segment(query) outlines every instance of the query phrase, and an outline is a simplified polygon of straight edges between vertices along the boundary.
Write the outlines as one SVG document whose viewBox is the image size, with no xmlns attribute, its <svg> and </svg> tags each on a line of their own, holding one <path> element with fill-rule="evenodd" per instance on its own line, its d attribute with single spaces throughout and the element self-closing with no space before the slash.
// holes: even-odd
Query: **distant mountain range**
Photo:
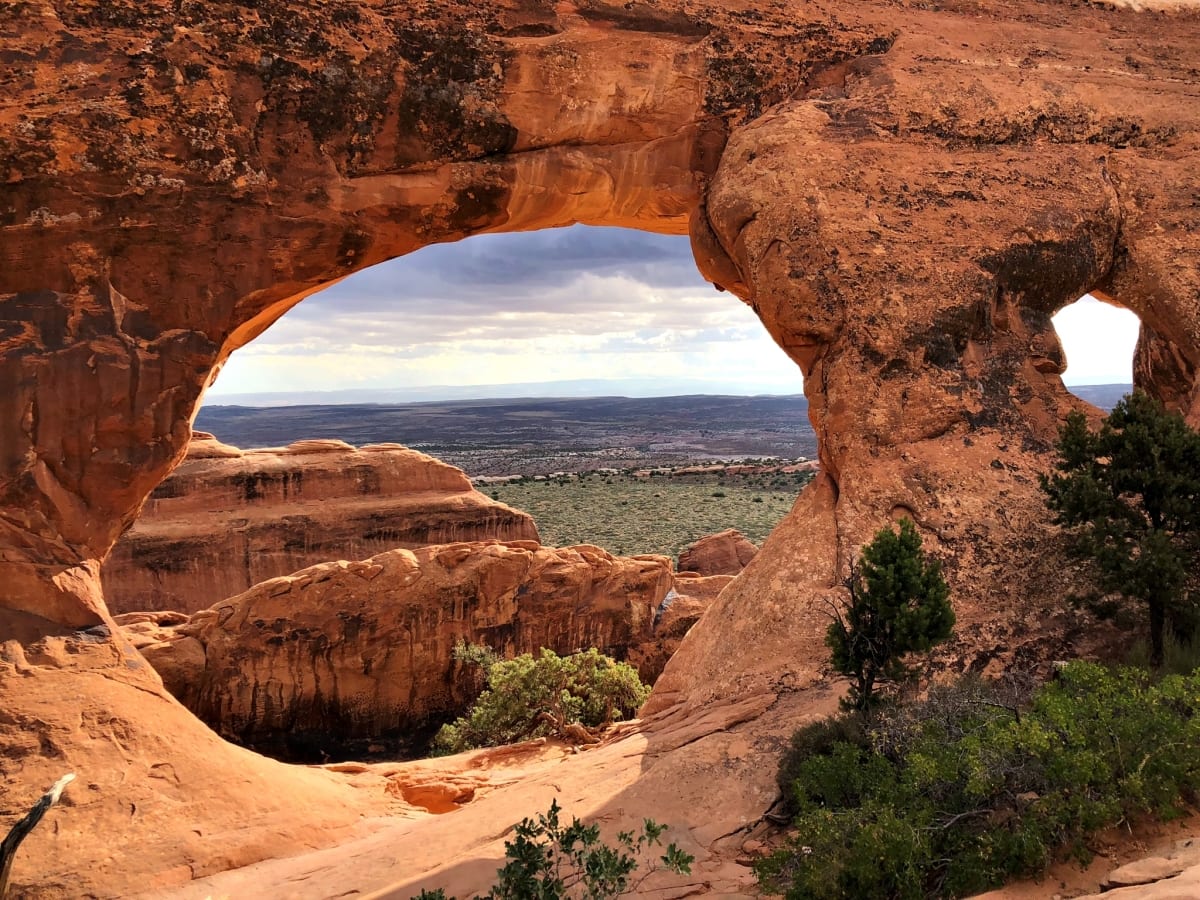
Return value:
<svg viewBox="0 0 1200 900">
<path fill-rule="evenodd" d="M 1133 390 L 1133 384 L 1105 384 L 1101 385 L 1068 385 L 1068 389 L 1075 395 L 1100 408 L 1107 411 L 1112 409 L 1121 398 Z"/>
<path fill-rule="evenodd" d="M 755 457 L 816 457 L 816 439 L 808 419 L 808 403 L 802 395 L 746 397 L 688 395 L 656 398 L 598 397 L 446 400 L 426 403 L 275 406 L 204 406 L 196 420 L 196 427 L 240 447 L 278 446 L 302 439 L 335 438 L 357 445 L 394 441 L 422 450 L 476 475 L 570 471 L 655 465 L 674 465 L 693 461 Z"/>
<path fill-rule="evenodd" d="M 644 378 L 586 379 L 489 385 L 448 385 L 405 387 L 378 389 L 343 389 L 331 391 L 256 392 L 222 394 L 210 392 L 205 405 L 269 407 L 304 405 L 401 404 L 458 400 L 539 398 L 579 398 L 620 396 L 628 398 L 655 398 L 684 395 L 738 395 L 753 394 L 779 396 L 780 392 L 735 389 L 728 383 L 702 379 L 666 378 L 650 380 Z M 798 394 L 803 385 L 798 373 L 794 390 Z"/>
<path fill-rule="evenodd" d="M 808 402 L 802 395 L 749 397 L 703 394 L 656 397 L 596 396 L 438 399 L 421 402 L 385 402 L 379 397 L 389 392 L 365 392 L 375 399 L 369 402 L 328 402 L 301 404 L 283 398 L 301 398 L 308 394 L 275 395 L 275 402 L 252 405 L 206 405 L 197 416 L 196 428 L 214 433 L 219 439 L 243 448 L 285 445 L 301 439 L 339 439 L 355 445 L 394 442 L 420 449 L 464 469 L 470 475 L 582 471 L 599 468 L 678 464 L 706 460 L 755 457 L 816 458 L 816 438 L 808 419 Z M 1073 393 L 1107 411 L 1132 388 L 1130 384 L 1072 386 Z M 334 396 L 359 395 L 364 392 L 332 392 Z"/>
</svg>

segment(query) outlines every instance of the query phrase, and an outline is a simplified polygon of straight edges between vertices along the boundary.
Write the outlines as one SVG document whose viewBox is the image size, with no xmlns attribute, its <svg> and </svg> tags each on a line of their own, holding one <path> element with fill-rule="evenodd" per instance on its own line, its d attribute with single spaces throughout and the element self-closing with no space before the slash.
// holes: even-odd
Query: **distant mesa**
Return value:
<svg viewBox="0 0 1200 900">
<path fill-rule="evenodd" d="M 102 569 L 105 594 L 114 613 L 150 610 L 194 612 L 242 592 L 260 582 L 334 559 L 360 560 L 386 550 L 457 541 L 495 540 L 540 541 L 533 518 L 475 490 L 463 471 L 399 444 L 376 444 L 357 448 L 337 440 L 305 440 L 280 448 L 242 450 L 216 440 L 210 433 L 196 432 L 184 460 L 154 491 L 134 525 L 119 540 Z"/>
<path fill-rule="evenodd" d="M 1068 385 L 1068 390 L 1076 396 L 1106 411 L 1110 411 L 1122 397 L 1134 390 L 1133 384 L 1094 384 L 1092 385 Z"/>
</svg>

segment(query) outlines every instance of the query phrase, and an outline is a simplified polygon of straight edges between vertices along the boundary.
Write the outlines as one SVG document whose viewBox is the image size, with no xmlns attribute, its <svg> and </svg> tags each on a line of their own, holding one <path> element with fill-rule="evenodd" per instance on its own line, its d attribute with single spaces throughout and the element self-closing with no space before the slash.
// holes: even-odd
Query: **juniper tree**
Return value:
<svg viewBox="0 0 1200 900">
<path fill-rule="evenodd" d="M 898 533 L 889 527 L 880 530 L 862 550 L 857 566 L 852 564 L 850 577 L 844 582 L 850 593 L 848 604 L 834 609 L 834 620 L 827 631 L 826 643 L 831 649 L 834 669 L 852 679 L 849 705 L 863 712 L 871 707 L 877 681 L 906 681 L 912 673 L 904 661 L 905 654 L 926 651 L 950 636 L 956 619 L 947 598 L 949 592 L 938 561 L 923 554 L 921 538 L 910 519 L 903 518 Z"/>
<path fill-rule="evenodd" d="M 1188 583 L 1200 554 L 1200 434 L 1188 427 L 1180 415 L 1166 411 L 1160 402 L 1138 391 L 1121 399 L 1095 433 L 1089 429 L 1084 414 L 1072 411 L 1061 430 L 1055 472 L 1040 478 L 1050 508 L 1057 513 L 1056 521 L 1072 529 L 1075 552 L 1096 561 L 1102 589 L 1145 603 L 1148 612 L 1153 666 L 1163 662 L 1165 627 L 1169 618 L 1180 632 L 1188 633 L 1197 606 Z"/>
</svg>

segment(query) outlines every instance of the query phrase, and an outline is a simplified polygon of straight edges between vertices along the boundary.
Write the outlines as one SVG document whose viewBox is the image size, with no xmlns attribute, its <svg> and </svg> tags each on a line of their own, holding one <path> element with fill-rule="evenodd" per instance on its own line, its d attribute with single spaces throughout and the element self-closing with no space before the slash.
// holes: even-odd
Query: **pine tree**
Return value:
<svg viewBox="0 0 1200 900">
<path fill-rule="evenodd" d="M 1144 603 L 1148 610 L 1152 665 L 1161 666 L 1164 652 L 1164 631 L 1169 617 L 1182 637 L 1187 635 L 1197 606 L 1188 582 L 1200 555 L 1200 434 L 1188 427 L 1180 415 L 1167 412 L 1159 401 L 1137 391 L 1121 399 L 1096 433 L 1089 430 L 1085 416 L 1073 411 L 1060 431 L 1056 473 L 1042 476 L 1041 484 L 1058 523 L 1073 529 L 1075 551 L 1096 561 L 1103 589 Z"/>
<path fill-rule="evenodd" d="M 950 636 L 956 619 L 947 598 L 949 591 L 937 560 L 927 558 L 921 548 L 921 538 L 910 519 L 901 519 L 899 534 L 889 527 L 880 530 L 862 550 L 860 560 L 845 583 L 851 596 L 848 605 L 836 609 L 826 637 L 835 670 L 852 678 L 849 706 L 864 711 L 871 708 L 877 681 L 901 682 L 911 677 L 911 671 L 904 661 L 905 654 L 926 651 Z"/>
</svg>

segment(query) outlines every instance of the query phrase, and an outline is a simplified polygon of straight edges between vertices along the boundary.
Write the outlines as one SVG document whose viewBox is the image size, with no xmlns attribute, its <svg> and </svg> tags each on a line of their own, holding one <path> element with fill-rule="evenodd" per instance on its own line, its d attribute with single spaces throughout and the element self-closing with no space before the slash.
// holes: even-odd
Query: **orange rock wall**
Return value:
<svg viewBox="0 0 1200 900">
<path fill-rule="evenodd" d="M 288 757 L 320 761 L 320 752 L 339 759 L 388 750 L 419 748 L 433 726 L 461 712 L 474 695 L 475 673 L 454 662 L 452 652 L 457 643 L 482 643 L 507 657 L 548 648 L 562 654 L 593 647 L 622 659 L 653 634 L 654 613 L 673 585 L 669 561 L 663 557 L 616 558 L 596 547 L 545 548 L 531 542 L 489 542 L 392 550 L 358 562 L 328 562 L 268 581 L 192 615 L 185 624 L 149 631 L 149 642 L 135 638 L 172 693 L 222 735 Z"/>
<path fill-rule="evenodd" d="M 185 457 L 193 413 L 217 366 L 308 294 L 351 272 L 428 244 L 476 233 L 588 222 L 690 234 L 701 272 L 753 306 L 770 334 L 803 370 L 823 471 L 743 573 L 688 635 L 658 684 L 651 704 L 708 722 L 732 702 L 774 717 L 822 679 L 821 611 L 859 545 L 893 516 L 911 515 L 948 572 L 970 658 L 1015 660 L 1056 617 L 1071 580 L 1036 488 L 1058 422 L 1075 404 L 1058 379 L 1064 363 L 1049 317 L 1085 291 L 1099 289 L 1143 318 L 1136 379 L 1198 421 L 1200 351 L 1200 168 L 1200 15 L 1193 4 L 1003 2 L 997 0 L 764 2 L 449 0 L 438 4 L 36 0 L 6 7 L 0 32 L 0 548 L 0 808 L 24 808 L 68 767 L 108 773 L 57 831 L 43 827 L 24 844 L 13 876 L 19 891 L 43 883 L 49 896 L 117 895 L 332 837 L 357 807 L 344 785 L 328 784 L 311 829 L 271 831 L 309 775 L 263 765 L 254 791 L 239 774 L 248 763 L 183 713 L 113 625 L 100 590 L 100 564 L 156 485 Z M 703 786 L 707 797 L 768 797 L 770 767 L 744 761 L 749 745 L 729 732 L 729 753 L 700 766 L 691 747 L 658 756 L 646 783 Z M 140 854 L 119 867 L 98 834 L 118 834 Z M 718 812 L 697 801 L 678 808 L 705 835 Z M 129 812 L 174 808 L 177 818 Z M 291 836 L 262 846 L 262 833 Z"/>
</svg>

